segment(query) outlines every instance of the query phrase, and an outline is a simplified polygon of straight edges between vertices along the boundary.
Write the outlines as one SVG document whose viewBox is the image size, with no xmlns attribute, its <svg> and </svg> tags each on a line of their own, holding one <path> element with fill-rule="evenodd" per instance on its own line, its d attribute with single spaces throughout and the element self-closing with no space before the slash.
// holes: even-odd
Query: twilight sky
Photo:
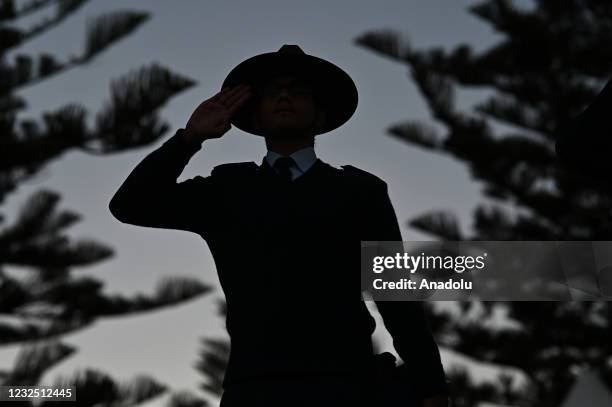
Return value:
<svg viewBox="0 0 612 407">
<path fill-rule="evenodd" d="M 331 60 L 347 71 L 356 82 L 361 99 L 354 117 L 342 128 L 317 138 L 316 153 L 331 165 L 351 164 L 377 174 L 387 181 L 405 241 L 429 238 L 405 226 L 405 220 L 431 209 L 452 208 L 468 226 L 470 210 L 479 199 L 477 184 L 471 181 L 464 165 L 445 156 L 434 155 L 386 136 L 385 128 L 403 119 L 427 119 L 431 118 L 405 67 L 354 45 L 353 39 L 367 30 L 389 28 L 405 31 L 415 46 L 450 46 L 467 41 L 480 49 L 497 39 L 492 30 L 464 11 L 474 1 L 462 0 L 363 1 L 347 0 L 295 2 L 233 0 L 229 1 L 92 0 L 57 28 L 17 50 L 32 55 L 47 51 L 63 59 L 81 51 L 85 19 L 113 9 L 149 10 L 153 17 L 129 37 L 99 55 L 89 65 L 73 69 L 20 92 L 31 105 L 24 116 L 40 118 L 40 113 L 75 101 L 89 108 L 90 120 L 107 99 L 110 80 L 154 61 L 196 80 L 198 85 L 178 95 L 159 113 L 172 127 L 163 140 L 144 148 L 107 156 L 91 156 L 79 151 L 69 151 L 9 197 L 3 209 L 10 221 L 25 198 L 42 187 L 61 192 L 60 208 L 83 214 L 83 221 L 71 228 L 70 237 L 91 238 L 112 245 L 118 252 L 113 259 L 75 272 L 102 278 L 107 292 L 129 294 L 151 292 L 162 275 L 193 275 L 217 288 L 213 294 L 184 305 L 145 315 L 100 321 L 89 329 L 65 337 L 65 341 L 79 347 L 77 354 L 49 372 L 44 381 L 87 367 L 95 367 L 121 380 L 145 372 L 176 389 L 196 390 L 202 379 L 192 367 L 200 350 L 200 338 L 225 336 L 222 322 L 216 315 L 215 301 L 222 296 L 208 246 L 197 235 L 186 232 L 146 228 L 121 224 L 108 211 L 108 201 L 135 165 L 183 125 L 198 104 L 218 91 L 227 73 L 239 62 L 258 53 L 274 51 L 284 44 L 298 44 L 306 52 Z M 260 161 L 266 151 L 263 139 L 233 129 L 222 138 L 205 143 L 204 148 L 193 158 L 178 181 L 208 173 L 217 164 L 236 161 Z M 16 346 L 0 350 L 0 365 L 7 365 L 16 356 Z M 480 92 L 460 92 L 460 103 L 473 102 Z M 447 367 L 454 357 L 443 349 L 443 361 Z M 29 26 L 35 16 L 21 23 Z M 161 405 L 162 398 L 147 405 Z"/>
</svg>

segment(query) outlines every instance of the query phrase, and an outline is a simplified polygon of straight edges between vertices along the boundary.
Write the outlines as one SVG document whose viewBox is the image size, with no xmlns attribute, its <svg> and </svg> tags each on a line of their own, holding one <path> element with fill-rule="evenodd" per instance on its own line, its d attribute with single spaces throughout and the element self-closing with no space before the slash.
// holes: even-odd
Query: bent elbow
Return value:
<svg viewBox="0 0 612 407">
<path fill-rule="evenodd" d="M 123 223 L 126 223 L 129 216 L 124 204 L 119 198 L 117 194 L 109 201 L 108 208 L 113 217 Z"/>
</svg>

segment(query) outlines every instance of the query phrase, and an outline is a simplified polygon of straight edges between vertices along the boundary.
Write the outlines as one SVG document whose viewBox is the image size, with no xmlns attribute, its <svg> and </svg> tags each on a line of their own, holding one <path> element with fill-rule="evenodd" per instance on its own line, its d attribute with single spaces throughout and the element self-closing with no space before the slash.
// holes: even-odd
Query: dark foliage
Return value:
<svg viewBox="0 0 612 407">
<path fill-rule="evenodd" d="M 55 111 L 45 112 L 40 120 L 18 118 L 18 113 L 27 109 L 27 102 L 16 93 L 19 89 L 70 71 L 73 67 L 83 67 L 115 43 L 125 39 L 148 19 L 148 13 L 125 10 L 102 15 L 88 21 L 85 36 L 85 48 L 81 54 L 63 62 L 50 53 L 35 56 L 15 53 L 10 58 L 8 54 L 73 15 L 86 0 L 33 0 L 25 2 L 2 0 L 0 4 L 0 204 L 23 183 L 64 153 L 77 148 L 89 154 L 109 154 L 150 144 L 164 135 L 170 126 L 158 117 L 157 111 L 170 99 L 195 84 L 192 80 L 175 73 L 157 63 L 132 71 L 112 82 L 110 100 L 96 116 L 95 127 L 89 128 L 86 123 L 87 111 L 80 103 L 68 103 Z M 8 223 L 5 214 L 0 216 L 0 345 L 22 345 L 13 367 L 0 366 L 0 385 L 37 385 L 47 371 L 75 353 L 76 349 L 61 342 L 63 335 L 86 328 L 101 318 L 155 310 L 185 302 L 208 292 L 211 288 L 192 278 L 173 277 L 161 280 L 155 293 L 129 297 L 103 293 L 103 282 L 96 278 L 74 275 L 75 269 L 107 260 L 115 254 L 111 247 L 91 239 L 76 240 L 67 236 L 66 229 L 82 220 L 79 214 L 58 208 L 60 194 L 43 188 L 26 199 L 16 219 Z M 77 385 L 79 406 L 110 405 L 136 405 L 162 394 L 168 388 L 149 377 L 141 376 L 122 384 L 101 372 L 88 368 L 58 382 Z M 52 15 L 42 18 L 28 29 L 16 28 L 16 20 L 46 7 L 54 9 Z M 175 407 L 206 406 L 205 402 L 192 394 L 176 393 L 167 405 Z M 43 406 L 59 404 L 47 402 Z M 33 405 L 28 401 L 20 405 Z"/>
<path fill-rule="evenodd" d="M 464 240 L 609 240 L 612 235 L 611 200 L 610 187 L 578 169 L 560 165 L 555 155 L 554 140 L 559 131 L 591 102 L 611 75 L 612 3 L 602 0 L 538 0 L 526 8 L 508 0 L 484 0 L 469 8 L 470 12 L 502 34 L 502 39 L 478 54 L 466 43 L 447 50 L 441 47 L 417 49 L 398 33 L 387 30 L 367 32 L 355 39 L 358 45 L 405 65 L 425 100 L 434 120 L 446 130 L 443 135 L 425 122 L 411 120 L 391 126 L 388 130 L 391 136 L 421 148 L 449 155 L 466 164 L 473 178 L 481 183 L 484 200 L 474 211 L 472 232 L 461 232 L 451 210 L 439 208 L 409 221 L 411 226 L 443 239 Z M 456 406 L 475 406 L 481 401 L 526 406 L 560 407 L 582 369 L 595 369 L 612 389 L 611 359 L 612 309 L 606 302 L 522 302 L 459 304 L 457 316 L 429 310 L 438 342 L 477 361 L 494 364 L 509 371 L 519 371 L 529 379 L 526 387 L 508 386 L 508 376 L 501 376 L 495 386 L 477 386 L 469 378 L 469 372 L 451 370 Z M 489 97 L 471 109 L 459 108 L 455 96 L 457 86 L 493 91 Z M 502 308 L 516 327 L 494 329 L 483 323 Z M 483 306 L 478 317 L 470 320 L 468 314 L 476 304 Z"/>
</svg>

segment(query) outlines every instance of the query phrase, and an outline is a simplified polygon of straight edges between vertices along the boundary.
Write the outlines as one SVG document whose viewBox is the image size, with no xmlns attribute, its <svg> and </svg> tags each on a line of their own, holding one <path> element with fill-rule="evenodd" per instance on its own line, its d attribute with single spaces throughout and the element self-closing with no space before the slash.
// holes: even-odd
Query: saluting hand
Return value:
<svg viewBox="0 0 612 407">
<path fill-rule="evenodd" d="M 200 143 L 207 139 L 215 138 L 219 138 L 225 134 L 231 127 L 231 118 L 236 111 L 248 100 L 252 93 L 250 85 L 243 84 L 232 87 L 225 88 L 210 98 L 202 102 L 195 110 L 192 114 L 185 128 L 184 136 L 189 142 Z"/>
</svg>

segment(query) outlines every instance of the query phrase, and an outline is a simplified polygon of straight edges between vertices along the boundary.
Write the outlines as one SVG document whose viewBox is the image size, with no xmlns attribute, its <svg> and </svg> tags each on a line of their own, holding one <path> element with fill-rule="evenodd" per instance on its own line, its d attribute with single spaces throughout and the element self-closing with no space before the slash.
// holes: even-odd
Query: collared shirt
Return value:
<svg viewBox="0 0 612 407">
<path fill-rule="evenodd" d="M 296 165 L 291 166 L 290 169 L 292 176 L 292 180 L 294 180 L 298 177 L 306 172 L 315 162 L 317 158 L 313 146 L 309 146 L 293 152 L 290 156 L 295 161 Z M 270 150 L 268 150 L 265 158 L 270 166 L 274 168 L 275 160 L 283 156 L 282 155 Z"/>
</svg>

